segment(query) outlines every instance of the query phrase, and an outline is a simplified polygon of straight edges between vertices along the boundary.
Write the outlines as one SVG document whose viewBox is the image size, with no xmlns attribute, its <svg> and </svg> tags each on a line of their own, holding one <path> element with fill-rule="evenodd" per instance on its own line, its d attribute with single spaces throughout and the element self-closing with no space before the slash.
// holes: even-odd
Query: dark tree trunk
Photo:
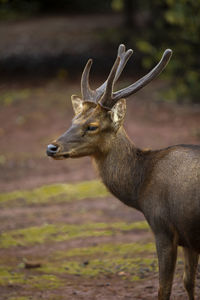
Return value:
<svg viewBox="0 0 200 300">
<path fill-rule="evenodd" d="M 133 0 L 124 0 L 124 8 L 125 22 L 125 26 L 129 28 L 132 28 L 134 24 L 133 17 L 133 9 L 134 11 L 133 7 L 134 8 L 133 4 Z"/>
</svg>

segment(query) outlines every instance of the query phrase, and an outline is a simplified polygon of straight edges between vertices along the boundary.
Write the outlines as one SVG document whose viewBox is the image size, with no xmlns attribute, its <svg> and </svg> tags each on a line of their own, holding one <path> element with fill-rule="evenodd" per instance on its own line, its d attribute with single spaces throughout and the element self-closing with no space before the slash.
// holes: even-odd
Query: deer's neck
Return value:
<svg viewBox="0 0 200 300">
<path fill-rule="evenodd" d="M 140 190 L 145 180 L 145 176 L 146 160 L 144 152 L 141 150 L 136 148 L 127 136 L 123 128 L 118 131 L 116 138 L 111 142 L 112 144 L 108 152 L 101 155 L 95 156 L 95 161 L 101 177 L 104 183 L 110 191 L 113 194 L 119 199 L 126 204 L 140 210 L 139 200 L 139 196 Z"/>
</svg>

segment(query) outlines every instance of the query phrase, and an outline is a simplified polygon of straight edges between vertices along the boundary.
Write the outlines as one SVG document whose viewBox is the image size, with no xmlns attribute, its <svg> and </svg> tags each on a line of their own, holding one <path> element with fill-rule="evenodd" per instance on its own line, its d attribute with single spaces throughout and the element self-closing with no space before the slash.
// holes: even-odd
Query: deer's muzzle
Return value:
<svg viewBox="0 0 200 300">
<path fill-rule="evenodd" d="M 52 143 L 47 146 L 46 154 L 51 157 L 55 159 L 62 159 L 67 158 L 71 155 L 67 152 L 63 153 L 64 152 L 61 152 L 62 147 L 58 144 L 54 143 L 54 144 Z"/>
</svg>

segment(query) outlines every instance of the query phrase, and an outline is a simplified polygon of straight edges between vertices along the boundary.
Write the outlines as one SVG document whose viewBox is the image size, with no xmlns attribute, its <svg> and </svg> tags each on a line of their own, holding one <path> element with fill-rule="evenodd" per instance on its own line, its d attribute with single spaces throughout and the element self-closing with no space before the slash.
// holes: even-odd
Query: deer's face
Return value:
<svg viewBox="0 0 200 300">
<path fill-rule="evenodd" d="M 120 45 L 118 49 L 117 57 L 106 81 L 95 90 L 91 90 L 89 83 L 89 76 L 92 60 L 89 59 L 84 69 L 81 79 L 81 90 L 83 100 L 74 95 L 72 98 L 72 104 L 75 112 L 75 116 L 69 129 L 60 137 L 55 141 L 47 146 L 47 155 L 55 159 L 74 158 L 89 155 L 97 155 L 100 153 L 104 153 L 110 149 L 112 139 L 115 138 L 117 132 L 122 125 L 126 109 L 126 102 L 123 98 L 135 93 L 155 78 L 166 66 L 171 56 L 172 52 L 170 49 L 166 49 L 159 63 L 146 75 L 131 85 L 116 92 L 113 92 L 113 88 L 122 71 L 133 52 L 130 48 L 127 52 L 124 45 Z"/>
<path fill-rule="evenodd" d="M 110 110 L 106 109 L 99 105 L 91 102 L 83 101 L 76 96 L 72 96 L 72 103 L 75 113 L 75 117 L 73 118 L 71 127 L 62 135 L 55 141 L 51 144 L 47 146 L 47 155 L 55 159 L 75 158 L 90 155 L 98 155 L 98 153 L 104 152 L 108 150 L 110 142 L 114 137 L 116 133 L 121 126 L 125 115 L 126 107 L 126 103 L 124 99 L 118 101 L 116 105 Z"/>
</svg>

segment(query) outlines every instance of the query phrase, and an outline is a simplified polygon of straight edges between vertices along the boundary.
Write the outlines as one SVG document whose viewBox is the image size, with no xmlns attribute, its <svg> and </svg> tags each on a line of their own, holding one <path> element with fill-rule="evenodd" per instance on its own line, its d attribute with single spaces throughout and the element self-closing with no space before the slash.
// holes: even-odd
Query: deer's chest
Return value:
<svg viewBox="0 0 200 300">
<path fill-rule="evenodd" d="M 108 169 L 106 165 L 100 169 L 100 175 L 104 183 L 112 194 L 116 197 L 121 201 L 127 205 L 136 208 L 138 208 L 137 201 L 137 185 L 135 181 L 134 182 L 134 177 L 133 172 L 131 172 L 130 166 L 117 166 L 117 164 L 113 164 L 112 166 L 113 167 Z"/>
</svg>

